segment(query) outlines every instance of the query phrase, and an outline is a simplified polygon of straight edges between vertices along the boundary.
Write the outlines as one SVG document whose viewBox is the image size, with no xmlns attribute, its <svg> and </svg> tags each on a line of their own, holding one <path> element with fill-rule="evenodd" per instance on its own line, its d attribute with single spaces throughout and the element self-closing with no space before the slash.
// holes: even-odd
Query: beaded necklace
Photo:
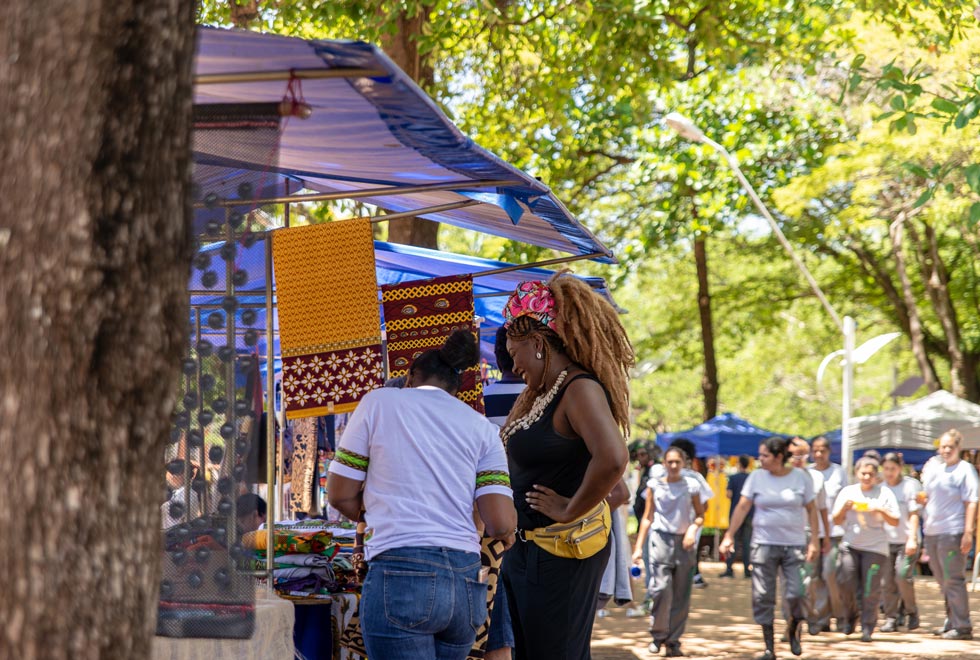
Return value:
<svg viewBox="0 0 980 660">
<path fill-rule="evenodd" d="M 560 372 L 553 386 L 544 394 L 537 397 L 534 401 L 529 411 L 524 415 L 514 420 L 501 429 L 500 436 L 505 443 L 520 429 L 527 430 L 542 417 L 545 410 L 555 398 L 560 389 L 562 384 L 568 373 L 568 367 Z"/>
</svg>

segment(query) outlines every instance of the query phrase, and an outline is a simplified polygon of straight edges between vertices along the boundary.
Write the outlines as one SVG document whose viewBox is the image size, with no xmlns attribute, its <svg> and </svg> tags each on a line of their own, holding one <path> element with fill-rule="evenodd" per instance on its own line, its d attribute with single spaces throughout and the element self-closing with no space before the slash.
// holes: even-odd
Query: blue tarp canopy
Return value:
<svg viewBox="0 0 980 660">
<path fill-rule="evenodd" d="M 613 262 L 610 251 L 578 222 L 542 182 L 502 161 L 461 133 L 435 103 L 379 49 L 364 42 L 307 40 L 253 32 L 200 27 L 195 64 L 195 104 L 278 103 L 286 94 L 291 70 L 300 79 L 302 97 L 313 109 L 309 119 L 290 118 L 284 122 L 277 162 L 244 154 L 231 143 L 195 144 L 194 155 L 199 177 L 209 178 L 207 189 L 213 189 L 236 168 L 271 172 L 259 195 L 278 194 L 288 179 L 291 193 L 302 189 L 327 193 L 354 193 L 365 190 L 448 185 L 455 189 L 372 195 L 360 200 L 395 213 L 442 205 L 479 200 L 479 205 L 424 214 L 427 219 L 575 255 L 597 254 L 600 261 Z M 345 77 L 323 78 L 333 72 Z M 213 177 L 202 168 L 214 167 Z"/>
<path fill-rule="evenodd" d="M 921 466 L 936 453 L 935 448 L 929 449 L 889 446 L 882 446 L 878 447 L 868 447 L 852 450 L 852 464 L 858 460 L 869 449 L 874 449 L 883 455 L 888 452 L 893 451 L 901 453 L 906 464 L 917 466 Z M 820 435 L 829 439 L 831 446 L 831 461 L 841 464 L 841 432 L 839 428 Z"/>
<path fill-rule="evenodd" d="M 697 456 L 701 457 L 714 455 L 731 456 L 746 454 L 752 456 L 757 456 L 759 444 L 766 439 L 773 436 L 792 437 L 792 435 L 777 433 L 758 427 L 732 413 L 724 413 L 688 430 L 658 434 L 657 443 L 662 448 L 667 448 L 673 440 L 683 437 L 689 439 L 695 444 Z"/>
</svg>

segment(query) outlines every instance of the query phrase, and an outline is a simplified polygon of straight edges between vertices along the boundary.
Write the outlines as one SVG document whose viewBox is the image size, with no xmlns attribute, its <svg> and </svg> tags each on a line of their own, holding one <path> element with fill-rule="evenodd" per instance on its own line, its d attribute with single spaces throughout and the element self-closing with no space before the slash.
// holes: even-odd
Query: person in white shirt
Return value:
<svg viewBox="0 0 980 660">
<path fill-rule="evenodd" d="M 331 505 L 353 521 L 359 519 L 363 509 L 366 522 L 374 533 L 365 550 L 371 566 L 363 586 L 360 614 L 366 648 L 371 658 L 467 658 L 478 628 L 485 622 L 487 585 L 480 579 L 480 541 L 473 518 L 474 501 L 487 534 L 512 546 L 517 521 L 504 450 L 496 426 L 456 397 L 463 370 L 477 364 L 479 353 L 474 333 L 462 330 L 450 335 L 442 348 L 424 352 L 411 365 L 406 389 L 381 388 L 366 394 L 351 417 L 329 469 L 328 496 Z"/>
<path fill-rule="evenodd" d="M 967 554 L 973 548 L 977 514 L 978 478 L 974 467 L 960 458 L 962 436 L 957 430 L 949 430 L 941 436 L 939 442 L 939 455 L 943 461 L 923 470 L 923 483 L 925 496 L 924 527 L 924 544 L 931 570 L 938 582 L 944 597 L 948 617 L 943 626 L 932 631 L 946 639 L 972 639 L 972 627 L 964 574 Z"/>
<path fill-rule="evenodd" d="M 645 568 L 649 577 L 648 592 L 651 599 L 651 632 L 653 640 L 648 649 L 653 654 L 659 653 L 661 646 L 666 646 L 666 657 L 681 657 L 680 640 L 688 618 L 698 532 L 704 523 L 704 508 L 699 495 L 700 486 L 695 478 L 683 476 L 682 469 L 688 457 L 679 447 L 672 446 L 664 453 L 665 476 L 651 478 L 647 483 L 645 511 L 641 520 L 633 555 L 634 564 L 640 562 L 643 556 L 643 545 L 649 529 L 649 562 Z"/>
<path fill-rule="evenodd" d="M 811 529 L 818 529 L 818 518 L 813 481 L 807 473 L 786 464 L 789 456 L 788 440 L 774 435 L 759 446 L 760 469 L 752 472 L 746 481 L 739 501 L 719 549 L 723 554 L 732 551 L 734 544 L 733 538 L 751 507 L 755 506 L 751 552 L 752 566 L 752 606 L 754 619 L 762 628 L 766 650 L 759 660 L 775 660 L 774 618 L 778 571 L 785 585 L 784 594 L 791 615 L 787 632 L 793 655 L 802 655 L 800 639 L 801 624 L 804 618 L 804 593 L 802 577 L 804 562 L 813 563 L 819 556 L 819 546 L 815 535 L 807 543 L 806 528 L 808 520 Z"/>
<path fill-rule="evenodd" d="M 691 440 L 682 437 L 672 440 L 670 447 L 679 447 L 686 457 L 685 465 L 681 472 L 683 476 L 695 479 L 698 483 L 701 501 L 706 507 L 708 501 L 714 496 L 714 492 L 703 475 L 696 470 L 692 469 L 693 460 L 696 455 L 696 447 Z M 695 556 L 695 571 L 692 583 L 694 588 L 702 589 L 708 586 L 699 569 L 699 559 L 696 551 Z M 663 464 L 655 464 L 650 467 L 649 474 L 650 478 L 663 478 L 666 474 L 666 470 Z M 697 541 L 699 545 L 702 532 L 699 528 Z"/>
<path fill-rule="evenodd" d="M 862 633 L 861 641 L 870 643 L 877 620 L 878 608 L 881 601 L 881 573 L 887 566 L 889 551 L 889 538 L 883 527 L 898 525 L 900 513 L 898 503 L 892 491 L 879 483 L 879 463 L 873 458 L 865 456 L 857 461 L 856 468 L 859 483 L 846 486 L 838 494 L 833 511 L 833 522 L 844 527 L 844 535 L 840 546 L 841 554 L 838 584 L 842 599 L 844 620 L 841 624 L 845 635 L 852 633 L 856 622 L 860 617 Z"/>
<path fill-rule="evenodd" d="M 822 554 L 821 560 L 814 565 L 814 573 L 811 577 L 809 593 L 811 618 L 810 633 L 815 634 L 831 630 L 831 618 L 836 618 L 840 629 L 842 605 L 838 588 L 839 544 L 844 532 L 842 527 L 821 520 L 820 535 L 821 546 L 825 549 Z M 847 485 L 848 480 L 841 465 L 830 462 L 831 450 L 830 441 L 821 435 L 813 440 L 811 446 L 811 454 L 814 462 L 812 468 L 821 474 L 823 478 L 827 511 L 832 510 L 836 498 L 843 486 Z"/>
<path fill-rule="evenodd" d="M 902 612 L 908 616 L 907 629 L 911 631 L 919 628 L 920 622 L 914 591 L 915 568 L 919 553 L 919 516 L 920 506 L 917 500 L 918 494 L 923 490 L 919 481 L 902 473 L 904 463 L 901 454 L 890 452 L 884 456 L 882 466 L 885 486 L 895 495 L 900 511 L 898 526 L 885 525 L 885 531 L 889 538 L 889 560 L 883 572 L 883 587 L 882 606 L 886 621 L 881 628 L 882 632 L 896 632 Z"/>
</svg>

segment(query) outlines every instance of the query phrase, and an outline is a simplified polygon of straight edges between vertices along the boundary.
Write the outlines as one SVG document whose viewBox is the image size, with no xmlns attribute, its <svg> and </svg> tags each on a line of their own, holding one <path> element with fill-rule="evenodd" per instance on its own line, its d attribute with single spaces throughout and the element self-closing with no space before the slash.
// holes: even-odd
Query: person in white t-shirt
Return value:
<svg viewBox="0 0 980 660">
<path fill-rule="evenodd" d="M 874 458 L 866 456 L 857 461 L 856 468 L 859 483 L 846 486 L 838 494 L 833 511 L 833 522 L 844 527 L 844 535 L 840 546 L 841 554 L 838 582 L 843 608 L 842 633 L 852 633 L 856 622 L 860 617 L 863 642 L 870 642 L 876 624 L 879 605 L 881 601 L 881 573 L 887 566 L 889 551 L 889 538 L 885 530 L 886 525 L 898 525 L 900 512 L 897 500 L 891 490 L 879 483 L 879 463 Z"/>
<path fill-rule="evenodd" d="M 901 613 L 907 615 L 907 629 L 911 631 L 919 628 L 920 620 L 914 590 L 915 567 L 919 553 L 919 535 L 920 505 L 917 500 L 918 493 L 922 492 L 922 485 L 917 479 L 901 474 L 904 463 L 901 454 L 890 452 L 883 457 L 882 470 L 884 477 L 884 484 L 895 496 L 900 510 L 899 524 L 895 526 L 885 525 L 885 531 L 889 538 L 889 562 L 883 571 L 882 604 L 885 621 L 880 630 L 884 632 L 897 632 Z"/>
<path fill-rule="evenodd" d="M 488 535 L 512 546 L 517 522 L 505 453 L 496 426 L 456 397 L 463 370 L 477 364 L 479 353 L 473 333 L 460 330 L 450 336 L 442 348 L 424 352 L 411 365 L 406 389 L 381 388 L 366 394 L 351 417 L 329 469 L 328 496 L 331 505 L 353 521 L 360 518 L 362 510 L 373 535 L 365 550 L 370 566 L 360 601 L 360 615 L 366 648 L 371 658 L 467 658 L 477 630 L 485 622 L 487 585 L 480 579 L 480 540 L 473 519 L 474 501 Z"/>
<path fill-rule="evenodd" d="M 939 583 L 945 602 L 948 616 L 943 626 L 932 631 L 946 639 L 972 639 L 972 624 L 970 619 L 969 604 L 964 575 L 967 555 L 973 546 L 977 514 L 978 478 L 973 466 L 960 458 L 962 436 L 957 430 L 949 430 L 941 436 L 939 442 L 939 455 L 943 461 L 923 470 L 923 483 L 925 496 L 924 527 L 924 546 L 929 559 L 929 567 Z"/>
<path fill-rule="evenodd" d="M 653 654 L 659 653 L 661 646 L 666 646 L 666 657 L 681 657 L 680 638 L 684 631 L 689 611 L 698 532 L 704 524 L 704 507 L 699 494 L 700 487 L 696 479 L 681 473 L 688 457 L 681 448 L 672 445 L 664 454 L 665 476 L 650 478 L 647 485 L 645 510 L 641 520 L 633 555 L 634 564 L 643 559 L 643 545 L 649 529 L 649 561 L 645 567 L 648 577 L 648 593 L 651 599 L 651 633 L 653 640 L 648 649 Z"/>
<path fill-rule="evenodd" d="M 809 593 L 811 622 L 810 631 L 812 635 L 831 630 L 831 618 L 836 618 L 838 623 L 838 631 L 843 620 L 841 613 L 842 608 L 837 577 L 839 566 L 839 545 L 844 532 L 840 525 L 827 524 L 821 519 L 820 539 L 822 547 L 827 548 L 822 555 L 821 561 L 816 563 L 814 573 L 811 577 Z M 811 454 L 814 462 L 812 468 L 822 475 L 825 494 L 827 511 L 831 510 L 841 489 L 849 483 L 841 465 L 830 462 L 831 450 L 829 439 L 820 435 L 811 442 Z"/>
<path fill-rule="evenodd" d="M 672 440 L 670 447 L 679 447 L 686 457 L 685 465 L 682 471 L 682 475 L 696 480 L 699 486 L 699 494 L 702 504 L 707 508 L 707 502 L 714 496 L 714 492 L 703 475 L 692 467 L 693 461 L 696 456 L 696 446 L 692 441 L 686 438 L 681 437 Z M 694 588 L 702 589 L 708 586 L 699 569 L 699 559 L 697 551 L 695 557 L 695 571 L 692 583 Z M 649 478 L 663 478 L 666 474 L 666 470 L 663 464 L 655 464 L 650 467 Z M 699 529 L 697 540 L 700 545 L 700 538 L 703 530 Z"/>
<path fill-rule="evenodd" d="M 811 529 L 818 529 L 818 515 L 812 478 L 804 471 L 787 465 L 789 454 L 788 439 L 774 436 L 760 444 L 758 458 L 762 469 L 753 471 L 746 481 L 739 501 L 719 549 L 723 554 L 732 551 L 734 544 L 733 538 L 751 507 L 755 506 L 751 552 L 752 566 L 752 608 L 755 621 L 762 626 L 766 650 L 759 660 L 775 660 L 774 617 L 777 588 L 777 572 L 781 573 L 785 585 L 784 594 L 791 615 L 787 631 L 792 653 L 797 656 L 802 654 L 800 639 L 801 625 L 805 615 L 802 570 L 805 562 L 812 563 L 819 557 L 819 544 L 815 535 L 807 542 L 806 527 L 808 520 Z"/>
</svg>

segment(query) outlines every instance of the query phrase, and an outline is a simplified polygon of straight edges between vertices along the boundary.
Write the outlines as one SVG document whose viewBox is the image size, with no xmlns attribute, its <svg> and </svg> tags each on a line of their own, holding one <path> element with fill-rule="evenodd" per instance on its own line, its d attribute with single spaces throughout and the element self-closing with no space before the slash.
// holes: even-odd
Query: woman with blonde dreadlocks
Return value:
<svg viewBox="0 0 980 660">
<path fill-rule="evenodd" d="M 590 643 L 596 599 L 609 554 L 609 510 L 605 499 L 621 479 L 629 458 L 623 435 L 628 431 L 628 370 L 633 363 L 633 350 L 614 308 L 582 281 L 560 272 L 547 283 L 536 281 L 522 283 L 508 301 L 504 313 L 507 320 L 507 349 L 514 361 L 514 371 L 527 383 L 500 433 L 507 450 L 518 521 L 518 540 L 504 558 L 502 576 L 513 622 L 516 659 L 582 660 L 590 658 Z"/>
</svg>

